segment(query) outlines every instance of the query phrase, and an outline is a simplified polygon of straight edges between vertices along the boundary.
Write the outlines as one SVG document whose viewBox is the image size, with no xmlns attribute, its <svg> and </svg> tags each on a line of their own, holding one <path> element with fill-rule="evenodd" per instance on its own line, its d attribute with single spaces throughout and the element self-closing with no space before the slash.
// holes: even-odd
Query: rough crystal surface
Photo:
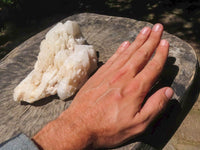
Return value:
<svg viewBox="0 0 200 150">
<path fill-rule="evenodd" d="M 45 39 L 41 42 L 40 47 L 40 51 L 36 62 L 32 71 L 28 75 L 14 90 L 14 101 L 25 101 L 31 103 L 35 101 L 39 100 L 48 96 L 58 94 L 60 99 L 64 99 L 69 97 L 73 95 L 85 82 L 88 78 L 91 73 L 97 68 L 97 60 L 96 53 L 92 45 L 86 45 L 85 40 L 81 33 L 79 26 L 76 22 L 71 21 L 67 21 L 63 24 L 59 23 L 55 26 L 46 34 Z"/>
</svg>

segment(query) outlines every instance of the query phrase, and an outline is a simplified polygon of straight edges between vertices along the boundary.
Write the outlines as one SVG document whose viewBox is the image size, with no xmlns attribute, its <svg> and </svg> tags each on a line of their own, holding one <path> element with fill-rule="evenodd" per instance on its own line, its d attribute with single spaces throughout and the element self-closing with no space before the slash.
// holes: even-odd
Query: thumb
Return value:
<svg viewBox="0 0 200 150">
<path fill-rule="evenodd" d="M 142 108 L 140 112 L 140 116 L 142 120 L 147 121 L 149 123 L 156 118 L 156 117 L 165 107 L 168 102 L 172 97 L 174 93 L 172 89 L 168 87 L 164 87 L 166 88 L 163 88 L 159 90 L 150 97 L 146 102 Z"/>
</svg>

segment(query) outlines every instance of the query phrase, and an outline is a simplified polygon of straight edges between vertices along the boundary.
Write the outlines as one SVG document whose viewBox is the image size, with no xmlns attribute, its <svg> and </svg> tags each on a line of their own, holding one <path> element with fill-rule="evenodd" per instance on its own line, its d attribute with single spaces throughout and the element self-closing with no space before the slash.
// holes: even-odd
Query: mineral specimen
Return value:
<svg viewBox="0 0 200 150">
<path fill-rule="evenodd" d="M 73 95 L 85 82 L 88 78 L 91 73 L 97 68 L 97 60 L 96 51 L 94 50 L 92 45 L 87 45 L 85 40 L 81 33 L 78 23 L 72 21 L 68 21 L 64 23 L 59 23 L 55 26 L 46 34 L 45 39 L 41 42 L 40 47 L 40 51 L 36 62 L 32 71 L 28 75 L 14 90 L 14 101 L 25 101 L 29 103 L 33 103 L 33 102 L 49 96 L 57 94 L 60 99 L 65 99 Z"/>
</svg>

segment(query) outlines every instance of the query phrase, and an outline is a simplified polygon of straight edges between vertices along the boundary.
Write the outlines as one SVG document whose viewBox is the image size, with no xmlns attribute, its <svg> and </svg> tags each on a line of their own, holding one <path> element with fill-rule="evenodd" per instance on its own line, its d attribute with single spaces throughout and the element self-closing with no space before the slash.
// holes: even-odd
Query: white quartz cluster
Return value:
<svg viewBox="0 0 200 150">
<path fill-rule="evenodd" d="M 94 50 L 92 45 L 85 45 L 85 40 L 81 33 L 79 25 L 75 22 L 71 21 L 68 21 L 63 24 L 59 23 L 55 26 L 46 34 L 45 39 L 41 42 L 40 47 L 40 51 L 36 62 L 34 68 L 28 75 L 14 90 L 14 101 L 25 101 L 29 103 L 39 100 L 48 96 L 57 94 L 60 99 L 65 99 L 73 95 L 85 82 L 88 78 L 91 73 L 97 68 L 97 60 L 96 51 Z"/>
</svg>

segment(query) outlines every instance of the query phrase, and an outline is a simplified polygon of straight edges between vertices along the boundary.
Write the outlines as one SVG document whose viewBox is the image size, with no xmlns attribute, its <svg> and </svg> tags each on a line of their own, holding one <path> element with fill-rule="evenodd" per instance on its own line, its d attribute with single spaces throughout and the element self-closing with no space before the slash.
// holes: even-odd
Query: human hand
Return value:
<svg viewBox="0 0 200 150">
<path fill-rule="evenodd" d="M 45 126 L 33 139 L 44 149 L 83 149 L 87 147 L 93 148 L 112 147 L 120 144 L 131 138 L 133 138 L 142 133 L 155 118 L 163 109 L 173 94 L 173 90 L 169 87 L 165 87 L 159 90 L 148 99 L 142 107 L 142 104 L 144 99 L 148 92 L 151 88 L 161 72 L 165 63 L 168 54 L 169 44 L 166 40 L 160 40 L 163 32 L 163 26 L 160 24 L 156 24 L 152 30 L 148 27 L 143 28 L 133 43 L 125 42 L 121 45 L 113 56 L 90 78 L 77 94 L 69 108 L 65 111 L 54 121 Z M 153 58 L 149 62 L 149 60 L 156 48 L 156 52 Z"/>
</svg>

